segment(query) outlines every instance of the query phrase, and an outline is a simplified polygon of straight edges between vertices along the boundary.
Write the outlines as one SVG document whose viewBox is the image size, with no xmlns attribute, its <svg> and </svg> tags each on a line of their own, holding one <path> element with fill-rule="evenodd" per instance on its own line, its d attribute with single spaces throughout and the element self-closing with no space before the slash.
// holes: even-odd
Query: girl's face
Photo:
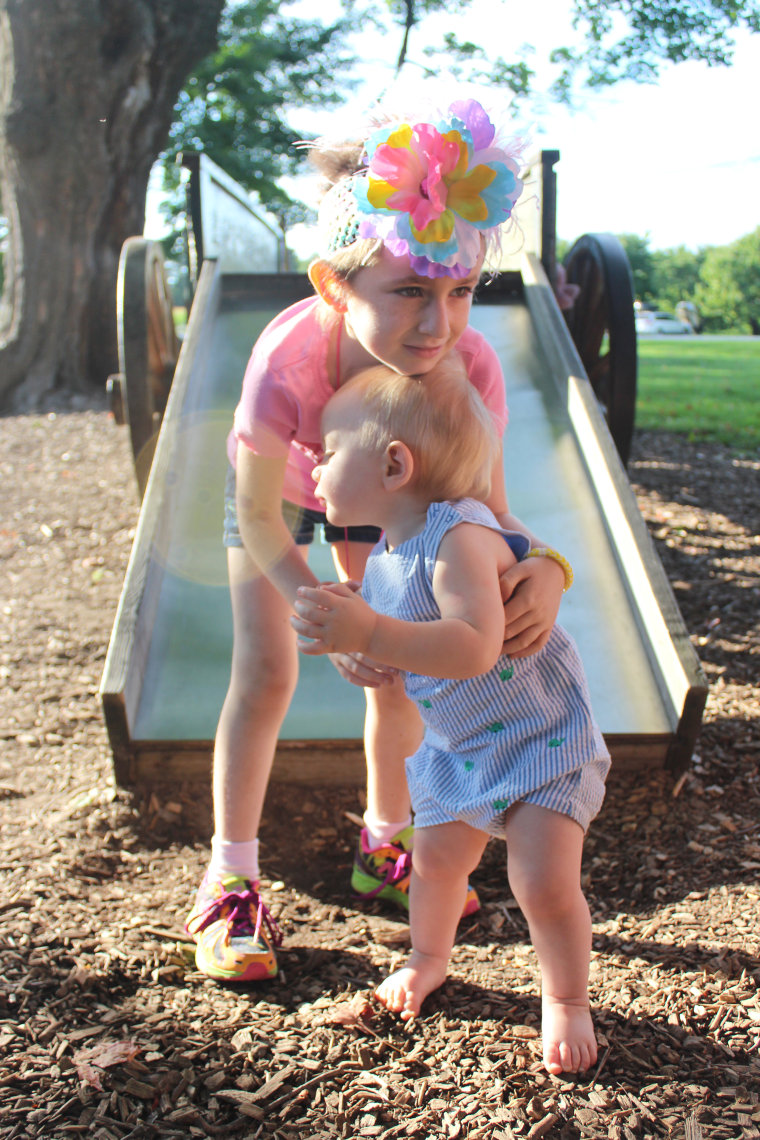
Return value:
<svg viewBox="0 0 760 1140">
<path fill-rule="evenodd" d="M 344 287 L 346 331 L 354 343 L 354 353 L 347 356 L 346 380 L 369 361 L 355 350 L 360 347 L 372 360 L 382 362 L 398 372 L 417 375 L 426 373 L 454 347 L 468 324 L 473 294 L 482 268 L 482 257 L 467 277 L 458 279 L 449 277 L 429 278 L 420 276 L 412 271 L 408 257 L 395 257 L 383 248 L 376 262 L 360 270 Z"/>
<path fill-rule="evenodd" d="M 383 488 L 383 455 L 378 449 L 362 443 L 360 439 L 361 405 L 354 393 L 341 393 L 340 397 L 332 401 L 324 413 L 323 422 L 324 451 L 323 458 L 313 471 L 312 476 L 316 484 L 315 495 L 323 504 L 328 521 L 336 526 L 379 525 L 382 516 Z"/>
</svg>

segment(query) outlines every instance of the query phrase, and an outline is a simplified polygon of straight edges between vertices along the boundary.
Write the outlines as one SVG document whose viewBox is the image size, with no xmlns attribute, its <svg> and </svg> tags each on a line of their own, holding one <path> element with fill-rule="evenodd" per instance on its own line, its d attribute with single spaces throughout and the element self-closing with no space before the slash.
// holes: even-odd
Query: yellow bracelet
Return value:
<svg viewBox="0 0 760 1140">
<path fill-rule="evenodd" d="M 567 592 L 573 584 L 574 576 L 572 567 L 568 560 L 556 550 L 546 547 L 537 547 L 528 551 L 523 560 L 533 557 L 546 557 L 551 559 L 557 563 L 562 569 L 565 577 L 565 584 L 563 592 Z"/>
</svg>

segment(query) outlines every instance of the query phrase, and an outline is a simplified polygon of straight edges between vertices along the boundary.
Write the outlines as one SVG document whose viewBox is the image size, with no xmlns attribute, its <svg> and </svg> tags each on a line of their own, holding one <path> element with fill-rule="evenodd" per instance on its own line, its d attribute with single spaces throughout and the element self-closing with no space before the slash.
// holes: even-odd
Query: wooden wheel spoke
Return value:
<svg viewBox="0 0 760 1140">
<path fill-rule="evenodd" d="M 120 259 L 117 299 L 117 316 L 121 385 L 125 419 L 129 426 L 139 488 L 142 494 L 147 480 L 157 433 L 166 404 L 179 349 L 173 322 L 171 295 L 166 278 L 160 244 L 141 238 L 130 238 L 125 242 Z"/>
<path fill-rule="evenodd" d="M 600 395 L 600 389 L 608 385 L 611 377 L 611 358 L 609 353 L 598 356 L 592 368 L 592 372 L 589 376 L 595 391 Z"/>
<path fill-rule="evenodd" d="M 586 234 L 571 248 L 564 261 L 568 281 L 580 286 L 580 293 L 573 308 L 566 315 L 568 326 L 595 394 L 603 407 L 609 428 L 623 463 L 627 462 L 634 427 L 637 365 L 632 280 L 626 255 L 618 240 L 611 234 Z"/>
</svg>

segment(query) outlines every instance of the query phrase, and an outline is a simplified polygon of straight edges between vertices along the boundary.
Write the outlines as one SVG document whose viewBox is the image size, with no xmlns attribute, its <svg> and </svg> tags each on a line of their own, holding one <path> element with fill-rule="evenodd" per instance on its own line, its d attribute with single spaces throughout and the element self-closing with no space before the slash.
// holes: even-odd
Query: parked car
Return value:
<svg viewBox="0 0 760 1140">
<path fill-rule="evenodd" d="M 641 309 L 636 312 L 635 319 L 635 327 L 638 335 L 657 335 L 661 334 L 672 335 L 692 334 L 694 331 L 690 324 L 682 320 L 673 314 L 666 312 L 645 310 Z"/>
<path fill-rule="evenodd" d="M 682 301 L 677 304 L 675 309 L 676 317 L 689 325 L 696 334 L 702 332 L 702 319 L 699 311 L 697 307 L 693 302 L 687 301 Z"/>
</svg>

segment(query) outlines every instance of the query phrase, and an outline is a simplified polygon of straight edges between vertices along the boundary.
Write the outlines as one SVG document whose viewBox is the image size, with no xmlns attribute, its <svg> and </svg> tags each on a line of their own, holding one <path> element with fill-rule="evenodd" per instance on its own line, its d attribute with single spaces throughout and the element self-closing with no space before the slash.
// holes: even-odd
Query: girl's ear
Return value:
<svg viewBox="0 0 760 1140">
<path fill-rule="evenodd" d="M 344 313 L 346 309 L 343 284 L 328 263 L 323 260 L 316 260 L 309 265 L 308 274 L 311 284 L 322 300 L 338 313 Z"/>
<path fill-rule="evenodd" d="M 392 441 L 387 447 L 384 454 L 384 463 L 383 480 L 386 491 L 395 491 L 409 485 L 414 472 L 414 458 L 408 446 L 400 441 Z"/>
</svg>

